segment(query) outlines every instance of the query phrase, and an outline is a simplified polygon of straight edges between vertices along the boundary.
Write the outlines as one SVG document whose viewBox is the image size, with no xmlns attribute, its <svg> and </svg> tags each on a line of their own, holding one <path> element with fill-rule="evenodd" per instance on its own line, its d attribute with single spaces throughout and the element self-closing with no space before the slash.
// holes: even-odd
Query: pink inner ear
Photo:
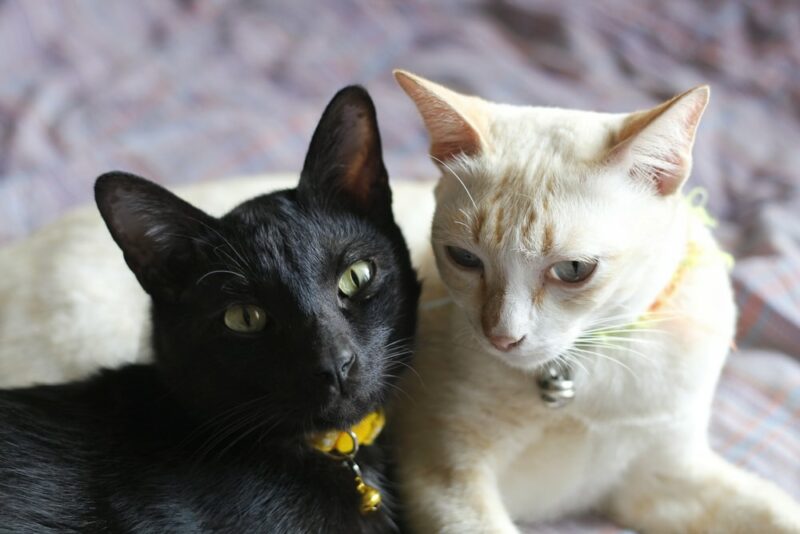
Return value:
<svg viewBox="0 0 800 534">
<path fill-rule="evenodd" d="M 433 157 L 443 161 L 450 159 L 460 154 L 473 155 L 479 152 L 481 147 L 481 141 L 480 136 L 474 128 L 452 107 L 435 97 L 428 95 L 423 96 L 417 95 L 414 99 L 422 116 L 431 138 L 430 153 Z"/>
<path fill-rule="evenodd" d="M 460 154 L 473 155 L 482 149 L 482 138 L 475 126 L 469 121 L 479 119 L 479 117 L 466 117 L 464 113 L 478 115 L 473 98 L 464 96 L 432 83 L 413 78 L 406 74 L 398 74 L 397 81 L 414 102 L 420 113 L 431 138 L 430 153 L 433 158 L 443 161 L 450 159 Z"/>
<path fill-rule="evenodd" d="M 687 166 L 685 159 L 673 151 L 668 152 L 659 158 L 672 170 L 650 165 L 633 163 L 628 172 L 629 176 L 633 179 L 641 179 L 644 177 L 652 183 L 660 195 L 664 196 L 672 194 L 678 190 L 685 177 L 685 170 Z"/>
<path fill-rule="evenodd" d="M 689 91 L 670 100 L 652 109 L 629 116 L 618 133 L 616 146 L 610 151 L 610 160 L 618 159 L 625 153 L 630 162 L 629 175 L 636 180 L 645 180 L 653 184 L 660 195 L 665 196 L 676 192 L 688 176 L 691 166 L 691 151 L 697 126 L 708 99 L 708 91 L 706 87 Z"/>
</svg>

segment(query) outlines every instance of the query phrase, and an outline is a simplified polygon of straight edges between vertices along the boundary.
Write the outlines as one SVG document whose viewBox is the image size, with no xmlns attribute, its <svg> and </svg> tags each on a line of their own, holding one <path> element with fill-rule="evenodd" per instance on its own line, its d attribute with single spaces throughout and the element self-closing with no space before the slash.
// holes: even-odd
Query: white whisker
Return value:
<svg viewBox="0 0 800 534">
<path fill-rule="evenodd" d="M 438 162 L 448 170 L 459 182 L 464 189 L 475 209 L 477 209 L 477 205 L 474 199 L 469 191 L 466 186 L 464 182 L 455 172 L 452 168 L 443 161 L 436 157 L 431 155 L 431 158 Z"/>
</svg>

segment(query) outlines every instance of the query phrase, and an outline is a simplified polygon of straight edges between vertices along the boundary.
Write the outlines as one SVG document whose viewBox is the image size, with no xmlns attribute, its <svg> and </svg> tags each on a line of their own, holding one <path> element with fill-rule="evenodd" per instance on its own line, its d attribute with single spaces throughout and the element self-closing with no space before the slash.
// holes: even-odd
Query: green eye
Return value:
<svg viewBox="0 0 800 534">
<path fill-rule="evenodd" d="M 341 276 L 338 282 L 338 289 L 345 297 L 353 297 L 364 287 L 370 282 L 373 276 L 374 267 L 371 262 L 361 260 L 350 265 Z"/>
<path fill-rule="evenodd" d="M 225 313 L 224 320 L 226 326 L 231 330 L 242 333 L 251 333 L 258 332 L 264 329 L 267 323 L 267 315 L 263 309 L 254 305 L 235 305 L 228 308 Z"/>
<path fill-rule="evenodd" d="M 590 277 L 593 273 L 597 265 L 596 261 L 587 262 L 583 261 L 572 260 L 559 262 L 553 265 L 550 269 L 550 275 L 557 280 L 570 284 L 576 284 L 582 282 Z"/>
</svg>

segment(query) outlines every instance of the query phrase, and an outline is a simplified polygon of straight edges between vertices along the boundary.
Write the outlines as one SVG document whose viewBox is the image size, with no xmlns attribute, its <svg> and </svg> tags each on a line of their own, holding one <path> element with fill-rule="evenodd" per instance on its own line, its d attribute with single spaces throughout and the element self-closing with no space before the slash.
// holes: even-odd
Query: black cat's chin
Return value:
<svg viewBox="0 0 800 534">
<path fill-rule="evenodd" d="M 388 393 L 393 377 L 386 373 L 381 373 L 376 376 L 364 377 L 356 377 L 343 383 L 340 390 L 328 391 L 320 403 L 318 412 L 314 420 L 315 425 L 319 430 L 338 429 L 348 428 L 358 422 L 370 413 L 382 408 Z"/>
<path fill-rule="evenodd" d="M 341 392 L 330 394 L 326 400 L 321 403 L 319 412 L 314 419 L 315 425 L 322 430 L 336 428 L 342 429 L 353 425 L 375 410 L 381 408 L 383 397 L 375 394 L 364 394 L 364 384 L 356 383 L 343 388 Z"/>
</svg>

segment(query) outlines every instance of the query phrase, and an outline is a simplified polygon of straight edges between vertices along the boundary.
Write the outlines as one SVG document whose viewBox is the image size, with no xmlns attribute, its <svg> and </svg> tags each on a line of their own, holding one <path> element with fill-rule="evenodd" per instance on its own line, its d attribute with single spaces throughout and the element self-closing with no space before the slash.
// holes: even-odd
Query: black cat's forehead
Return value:
<svg viewBox="0 0 800 534">
<path fill-rule="evenodd" d="M 309 284 L 331 276 L 351 262 L 367 257 L 391 254 L 391 242 L 377 225 L 364 218 L 346 210 L 318 203 L 308 206 L 298 201 L 295 189 L 262 196 L 244 203 L 222 218 L 224 235 L 245 259 L 247 272 L 243 273 L 251 285 L 275 284 L 286 285 Z"/>
</svg>

